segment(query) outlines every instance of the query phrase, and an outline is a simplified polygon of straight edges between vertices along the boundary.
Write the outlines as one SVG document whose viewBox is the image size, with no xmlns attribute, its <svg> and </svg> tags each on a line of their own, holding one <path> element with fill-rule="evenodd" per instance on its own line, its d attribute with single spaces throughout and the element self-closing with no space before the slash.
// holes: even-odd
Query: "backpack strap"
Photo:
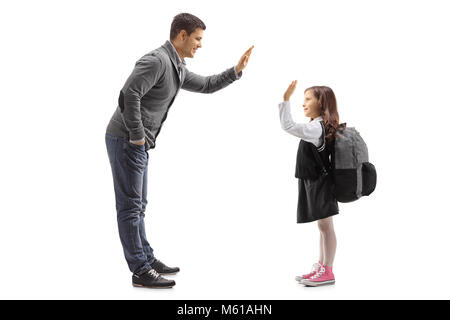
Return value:
<svg viewBox="0 0 450 320">
<path fill-rule="evenodd" d="M 318 147 L 318 152 L 321 152 L 325 149 L 326 145 L 325 132 L 326 134 L 325 129 L 323 121 L 320 121 L 320 123 L 322 127 L 322 142 L 323 140 L 322 146 Z"/>
<path fill-rule="evenodd" d="M 314 147 L 313 149 L 313 153 L 317 163 L 321 168 L 321 170 L 320 175 L 323 176 L 328 174 L 328 173 L 321 157 L 319 154 L 319 152 L 321 152 L 325 149 L 326 145 L 325 132 L 325 128 L 323 122 L 324 121 L 320 121 L 322 128 L 322 138 L 323 142 L 321 146 L 319 147 Z"/>
</svg>

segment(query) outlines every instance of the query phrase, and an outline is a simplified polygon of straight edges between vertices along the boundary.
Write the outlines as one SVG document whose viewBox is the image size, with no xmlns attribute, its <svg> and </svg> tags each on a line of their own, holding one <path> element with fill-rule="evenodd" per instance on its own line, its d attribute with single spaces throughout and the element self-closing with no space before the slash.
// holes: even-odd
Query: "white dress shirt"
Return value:
<svg viewBox="0 0 450 320">
<path fill-rule="evenodd" d="M 185 59 L 181 59 L 176 49 L 173 45 L 171 41 L 170 42 L 170 43 L 172 46 L 177 55 L 177 62 L 178 72 L 180 80 L 180 82 L 182 78 L 183 66 L 187 65 L 186 64 Z"/>
<path fill-rule="evenodd" d="M 313 144 L 318 148 L 322 143 L 322 127 L 319 121 L 323 120 L 321 116 L 315 118 L 308 123 L 297 123 L 293 121 L 291 114 L 290 105 L 290 101 L 285 101 L 279 104 L 279 112 L 281 125 L 282 129 L 291 134 Z"/>
</svg>

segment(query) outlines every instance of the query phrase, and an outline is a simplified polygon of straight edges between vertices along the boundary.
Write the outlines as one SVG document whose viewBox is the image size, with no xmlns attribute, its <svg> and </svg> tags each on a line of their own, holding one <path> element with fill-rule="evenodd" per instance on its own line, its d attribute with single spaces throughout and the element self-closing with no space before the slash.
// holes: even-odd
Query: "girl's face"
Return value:
<svg viewBox="0 0 450 320">
<path fill-rule="evenodd" d="M 309 118 L 313 118 L 313 119 L 320 116 L 321 114 L 319 103 L 313 92 L 309 90 L 305 92 L 304 96 L 304 100 L 303 107 L 305 116 Z"/>
</svg>

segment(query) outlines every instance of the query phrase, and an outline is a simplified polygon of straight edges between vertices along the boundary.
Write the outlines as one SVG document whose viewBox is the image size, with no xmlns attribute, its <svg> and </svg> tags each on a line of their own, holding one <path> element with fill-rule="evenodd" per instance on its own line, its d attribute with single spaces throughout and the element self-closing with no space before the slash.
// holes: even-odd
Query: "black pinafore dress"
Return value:
<svg viewBox="0 0 450 320">
<path fill-rule="evenodd" d="M 297 213 L 297 223 L 306 223 L 326 218 L 338 214 L 339 210 L 337 201 L 334 195 L 334 185 L 331 174 L 329 174 L 331 168 L 330 155 L 335 142 L 329 143 L 325 138 L 325 128 L 322 120 L 321 122 L 322 128 L 321 146 L 317 148 L 314 144 L 303 140 L 300 141 L 297 156 L 296 172 L 295 175 L 298 180 L 299 189 Z M 321 156 L 318 159 L 317 155 Z"/>
</svg>

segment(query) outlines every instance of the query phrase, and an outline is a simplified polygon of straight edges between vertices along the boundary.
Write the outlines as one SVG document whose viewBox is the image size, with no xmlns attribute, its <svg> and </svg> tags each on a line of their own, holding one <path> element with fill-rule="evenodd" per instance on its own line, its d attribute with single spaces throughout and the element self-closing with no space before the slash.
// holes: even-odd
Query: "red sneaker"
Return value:
<svg viewBox="0 0 450 320">
<path fill-rule="evenodd" d="M 314 275 L 319 271 L 322 265 L 319 263 L 314 263 L 312 269 L 313 270 L 309 273 L 301 276 L 296 276 L 296 278 L 295 279 L 300 282 L 305 279 L 308 279 Z"/>
<path fill-rule="evenodd" d="M 330 285 L 335 283 L 335 278 L 331 267 L 321 266 L 320 270 L 313 275 L 313 276 L 308 279 L 305 279 L 300 282 L 306 286 L 315 286 Z"/>
</svg>

